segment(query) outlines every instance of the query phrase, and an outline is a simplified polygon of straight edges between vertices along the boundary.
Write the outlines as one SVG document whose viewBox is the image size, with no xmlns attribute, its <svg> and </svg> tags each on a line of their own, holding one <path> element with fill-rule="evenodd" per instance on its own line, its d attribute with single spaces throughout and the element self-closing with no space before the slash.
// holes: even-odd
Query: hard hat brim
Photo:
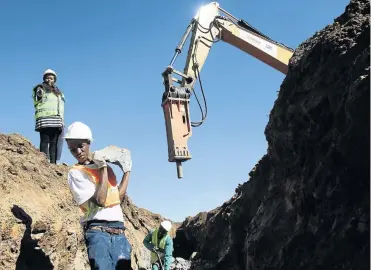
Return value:
<svg viewBox="0 0 371 270">
<path fill-rule="evenodd" d="M 65 136 L 61 138 L 64 138 L 62 139 L 69 140 L 87 140 L 91 142 L 93 141 L 93 139 L 87 138 L 81 138 L 71 137 Z"/>
</svg>

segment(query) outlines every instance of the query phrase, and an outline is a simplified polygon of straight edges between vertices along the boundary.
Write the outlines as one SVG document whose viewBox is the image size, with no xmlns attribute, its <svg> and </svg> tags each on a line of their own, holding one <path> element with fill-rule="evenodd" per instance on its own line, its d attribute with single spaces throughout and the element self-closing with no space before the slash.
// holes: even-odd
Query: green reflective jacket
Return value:
<svg viewBox="0 0 371 270">
<path fill-rule="evenodd" d="M 45 89 L 45 87 L 41 84 L 40 84 L 33 88 L 32 96 L 34 101 L 35 115 L 35 119 L 43 117 L 54 116 L 58 116 L 64 119 L 64 112 L 65 98 L 63 93 L 58 96 L 52 92 Z"/>
<path fill-rule="evenodd" d="M 160 253 L 160 257 L 162 257 L 163 263 L 165 269 L 163 270 L 170 270 L 170 266 L 172 262 L 173 258 L 172 256 L 173 250 L 173 241 L 171 237 L 167 233 L 159 242 L 158 239 L 157 234 L 159 229 L 155 229 L 150 231 L 143 241 L 143 243 L 146 248 L 150 250 L 155 246 L 163 250 L 164 253 Z M 153 252 L 151 252 L 151 264 L 157 261 L 158 260 L 157 255 Z"/>
</svg>

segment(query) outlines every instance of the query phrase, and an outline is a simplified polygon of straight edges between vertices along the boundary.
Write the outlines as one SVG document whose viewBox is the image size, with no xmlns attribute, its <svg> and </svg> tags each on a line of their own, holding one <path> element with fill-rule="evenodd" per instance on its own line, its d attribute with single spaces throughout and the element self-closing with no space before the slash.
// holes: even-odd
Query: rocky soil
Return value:
<svg viewBox="0 0 371 270">
<path fill-rule="evenodd" d="M 0 269 L 12 270 L 43 269 L 80 270 L 89 269 L 83 237 L 79 221 L 80 213 L 72 198 L 66 182 L 68 166 L 49 164 L 44 154 L 40 153 L 28 140 L 17 134 L 7 135 L 0 134 L 0 265 Z M 127 236 L 133 247 L 132 260 L 134 269 L 149 267 L 149 252 L 142 246 L 142 241 L 150 229 L 160 224 L 164 217 L 135 206 L 128 197 L 122 204 L 125 220 Z M 179 225 L 175 224 L 175 229 Z"/>
<path fill-rule="evenodd" d="M 301 44 L 291 59 L 289 72 L 282 84 L 265 130 L 268 147 L 267 152 L 249 174 L 249 180 L 237 188 L 235 196 L 218 208 L 208 213 L 202 213 L 184 221 L 175 238 L 176 255 L 187 259 L 194 250 L 198 252 L 193 263 L 193 269 L 226 269 L 235 270 L 276 269 L 294 270 L 327 269 L 369 269 L 370 261 L 369 231 L 370 177 L 370 39 L 369 0 L 352 0 L 341 15 L 331 24 Z"/>
</svg>

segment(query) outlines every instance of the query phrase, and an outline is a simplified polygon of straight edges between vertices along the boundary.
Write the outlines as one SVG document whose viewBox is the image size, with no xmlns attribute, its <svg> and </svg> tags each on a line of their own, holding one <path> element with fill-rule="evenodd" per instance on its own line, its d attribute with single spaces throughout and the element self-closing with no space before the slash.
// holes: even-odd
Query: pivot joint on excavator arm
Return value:
<svg viewBox="0 0 371 270">
<path fill-rule="evenodd" d="M 194 80 L 195 79 L 190 76 L 187 76 L 187 75 L 175 69 L 171 66 L 168 66 L 162 74 L 162 75 L 164 78 L 164 83 L 165 87 L 171 88 L 172 84 L 173 81 L 179 83 L 180 85 L 182 80 L 181 80 L 174 77 L 173 76 L 172 74 L 174 73 L 180 76 L 184 79 L 187 84 L 191 84 Z"/>
</svg>

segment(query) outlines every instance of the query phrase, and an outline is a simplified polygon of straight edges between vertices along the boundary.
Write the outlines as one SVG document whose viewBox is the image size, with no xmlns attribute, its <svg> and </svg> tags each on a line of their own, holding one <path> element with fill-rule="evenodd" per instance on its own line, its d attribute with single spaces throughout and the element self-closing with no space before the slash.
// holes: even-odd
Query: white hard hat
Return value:
<svg viewBox="0 0 371 270">
<path fill-rule="evenodd" d="M 91 129 L 85 124 L 81 122 L 74 122 L 69 126 L 66 135 L 62 138 L 67 139 L 86 139 L 90 141 L 93 141 Z"/>
<path fill-rule="evenodd" d="M 50 69 L 46 69 L 48 70 L 45 70 L 43 74 L 43 79 L 47 74 L 51 74 L 54 75 L 55 79 L 56 80 L 57 80 L 57 76 L 56 72 Z"/>
<path fill-rule="evenodd" d="M 164 220 L 166 221 L 161 222 L 161 226 L 167 231 L 169 232 L 171 229 L 172 225 L 170 221 Z"/>
</svg>

